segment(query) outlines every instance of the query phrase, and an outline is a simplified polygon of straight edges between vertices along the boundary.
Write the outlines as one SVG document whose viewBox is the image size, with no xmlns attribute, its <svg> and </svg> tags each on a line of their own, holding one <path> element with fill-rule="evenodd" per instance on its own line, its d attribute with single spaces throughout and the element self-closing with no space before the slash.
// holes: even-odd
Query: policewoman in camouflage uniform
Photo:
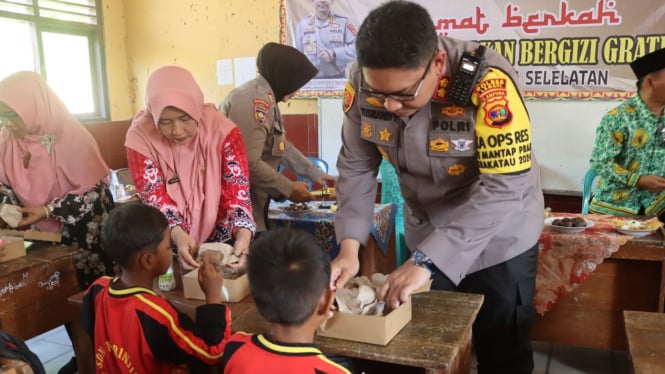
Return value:
<svg viewBox="0 0 665 374">
<path fill-rule="evenodd" d="M 377 296 L 394 309 L 432 277 L 432 289 L 484 294 L 484 302 L 473 327 L 473 339 L 479 363 L 478 373 L 530 373 L 533 369 L 532 349 L 529 336 L 534 317 L 533 300 L 538 253 L 537 244 L 543 225 L 543 200 L 538 166 L 531 150 L 531 128 L 529 118 L 517 85 L 516 71 L 501 55 L 489 49 L 485 52 L 486 66 L 478 69 L 480 77 L 467 103 L 457 104 L 450 100 L 450 83 L 463 53 L 477 50 L 478 43 L 437 36 L 431 17 L 419 4 L 403 1 L 391 1 L 373 10 L 360 27 L 357 40 L 358 63 L 351 66 L 343 100 L 342 148 L 337 163 L 339 178 L 336 186 L 338 207 L 335 217 L 335 231 L 342 250 L 333 263 L 333 280 L 339 288 L 359 270 L 358 248 L 368 240 L 377 184 L 376 177 L 382 157 L 391 163 L 396 171 L 405 203 L 404 216 L 406 243 L 413 256 L 390 275 Z"/>
</svg>

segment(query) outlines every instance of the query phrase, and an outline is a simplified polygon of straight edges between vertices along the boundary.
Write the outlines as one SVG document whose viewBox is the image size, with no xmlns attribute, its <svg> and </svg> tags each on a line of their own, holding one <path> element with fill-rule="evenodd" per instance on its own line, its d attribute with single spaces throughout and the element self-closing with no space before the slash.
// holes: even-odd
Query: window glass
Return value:
<svg viewBox="0 0 665 374">
<path fill-rule="evenodd" d="M 36 50 L 33 46 L 33 36 L 30 23 L 22 21 L 0 18 L 0 35 L 2 35 L 2 46 L 0 52 L 0 80 L 17 71 L 26 70 L 38 71 L 37 59 L 34 52 Z"/>
<path fill-rule="evenodd" d="M 62 100 L 72 113 L 81 119 L 90 120 L 99 120 L 107 118 L 106 88 L 103 67 L 102 30 L 101 19 L 97 17 L 101 4 L 101 0 L 0 0 L 0 79 L 18 71 L 29 70 L 44 75 L 49 85 Z"/>
<path fill-rule="evenodd" d="M 92 77 L 89 67 L 91 63 L 88 37 L 84 36 L 49 32 L 42 33 L 46 77 L 49 85 L 66 105 L 72 113 L 87 114 L 95 112 Z"/>
</svg>

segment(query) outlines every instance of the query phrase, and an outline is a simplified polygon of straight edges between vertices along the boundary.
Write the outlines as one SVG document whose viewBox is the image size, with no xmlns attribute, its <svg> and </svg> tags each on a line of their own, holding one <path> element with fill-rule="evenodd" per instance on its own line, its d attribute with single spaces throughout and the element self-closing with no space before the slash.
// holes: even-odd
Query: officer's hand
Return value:
<svg viewBox="0 0 665 374">
<path fill-rule="evenodd" d="M 408 301 L 412 293 L 424 285 L 430 279 L 431 273 L 422 267 L 415 264 L 411 261 L 406 261 L 403 265 L 389 275 L 384 284 L 378 291 L 377 298 L 380 301 L 385 301 L 386 307 L 390 310 L 396 309 L 403 303 Z"/>
<path fill-rule="evenodd" d="M 308 184 L 304 182 L 300 181 L 296 181 L 294 184 L 294 188 L 290 196 L 289 195 L 289 200 L 296 203 L 301 203 L 311 201 L 313 197 L 308 189 Z"/>
<path fill-rule="evenodd" d="M 359 262 L 358 253 L 360 244 L 357 240 L 351 239 L 344 239 L 340 246 L 340 251 L 331 264 L 331 279 L 330 288 L 335 289 L 343 287 L 348 281 L 358 273 L 359 269 Z"/>
<path fill-rule="evenodd" d="M 645 176 L 641 176 L 637 184 L 637 186 L 648 191 L 652 193 L 659 193 L 665 189 L 665 178 L 659 176 L 653 175 L 647 175 Z"/>
<path fill-rule="evenodd" d="M 333 184 L 336 180 L 337 179 L 333 176 L 327 174 L 323 174 L 317 181 L 318 184 L 328 186 L 327 182 L 333 182 Z"/>
<path fill-rule="evenodd" d="M 321 51 L 320 49 L 318 56 L 320 60 L 326 63 L 329 63 L 333 61 L 333 52 L 329 50 L 322 49 Z"/>
</svg>

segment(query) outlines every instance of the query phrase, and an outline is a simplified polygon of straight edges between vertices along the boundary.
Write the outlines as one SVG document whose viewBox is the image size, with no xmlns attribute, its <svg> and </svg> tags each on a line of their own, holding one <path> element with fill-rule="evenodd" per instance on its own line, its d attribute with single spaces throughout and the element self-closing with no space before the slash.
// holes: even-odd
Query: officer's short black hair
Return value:
<svg viewBox="0 0 665 374">
<path fill-rule="evenodd" d="M 360 67 L 379 68 L 400 68 L 415 69 L 426 65 L 431 59 L 438 46 L 438 37 L 431 17 L 425 8 L 417 4 L 407 1 L 390 1 L 371 11 L 360 26 L 356 41 L 357 58 Z"/>
<path fill-rule="evenodd" d="M 304 324 L 313 313 L 323 293 L 329 289 L 331 271 L 329 255 L 323 249 L 317 239 L 305 231 L 288 228 L 280 228 L 264 232 L 252 245 L 248 256 L 247 270 L 250 289 L 257 308 L 264 318 L 270 322 L 290 326 L 298 326 Z"/>
<path fill-rule="evenodd" d="M 166 218 L 160 211 L 153 207 L 140 204 L 127 204 L 113 209 L 102 225 L 101 236 L 104 250 L 108 256 L 122 267 L 127 267 L 133 255 L 142 251 L 154 251 L 164 238 L 165 231 L 168 226 L 168 222 Z"/>
</svg>

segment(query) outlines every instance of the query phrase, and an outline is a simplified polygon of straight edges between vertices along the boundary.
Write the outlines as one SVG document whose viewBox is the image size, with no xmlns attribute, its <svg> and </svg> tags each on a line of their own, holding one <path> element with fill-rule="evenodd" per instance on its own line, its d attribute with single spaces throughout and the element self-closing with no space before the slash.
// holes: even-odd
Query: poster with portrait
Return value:
<svg viewBox="0 0 665 374">
<path fill-rule="evenodd" d="M 658 0 L 642 0 L 638 6 L 630 0 L 556 0 L 479 0 L 472 2 L 453 0 L 414 0 L 429 11 L 439 35 L 476 41 L 499 52 L 515 66 L 525 88 L 524 96 L 528 98 L 547 99 L 622 99 L 631 96 L 635 90 L 635 77 L 628 64 L 645 54 L 665 47 L 665 23 L 661 17 L 665 12 L 665 2 Z M 345 80 L 345 73 L 355 57 L 355 38 L 357 31 L 366 15 L 386 0 L 281 0 L 281 42 L 298 48 L 320 69 L 319 74 L 303 88 L 302 94 L 312 96 L 340 96 Z"/>
</svg>

